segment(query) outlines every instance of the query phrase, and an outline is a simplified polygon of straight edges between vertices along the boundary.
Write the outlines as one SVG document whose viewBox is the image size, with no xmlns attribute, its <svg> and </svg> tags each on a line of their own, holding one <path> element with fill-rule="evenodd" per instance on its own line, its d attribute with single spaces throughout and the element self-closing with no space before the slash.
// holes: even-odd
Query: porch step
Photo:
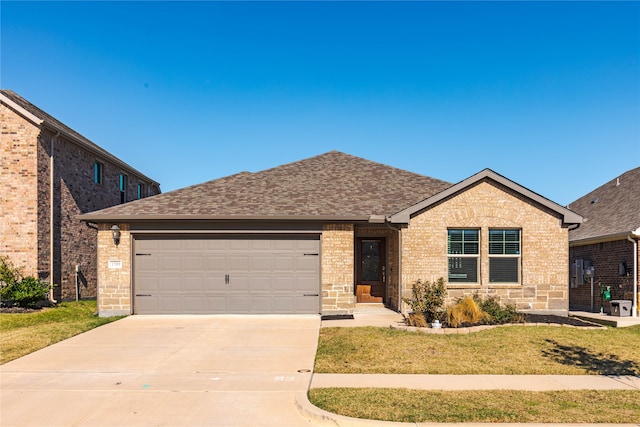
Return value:
<svg viewBox="0 0 640 427">
<path fill-rule="evenodd" d="M 373 312 L 380 312 L 388 310 L 383 303 L 379 302 L 381 303 L 357 303 L 355 304 L 354 313 Z"/>
</svg>

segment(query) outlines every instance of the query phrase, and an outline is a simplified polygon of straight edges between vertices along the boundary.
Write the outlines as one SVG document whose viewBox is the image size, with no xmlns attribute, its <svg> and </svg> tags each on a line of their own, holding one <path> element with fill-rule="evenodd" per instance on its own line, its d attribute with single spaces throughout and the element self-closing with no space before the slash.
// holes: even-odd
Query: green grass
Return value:
<svg viewBox="0 0 640 427">
<path fill-rule="evenodd" d="M 371 327 L 361 328 L 321 328 L 315 367 L 316 373 L 378 373 L 401 374 L 540 374 L 575 375 L 589 374 L 602 375 L 640 375 L 640 326 L 594 330 L 562 327 L 534 327 L 515 326 L 497 328 L 465 335 L 435 335 Z"/>
<path fill-rule="evenodd" d="M 311 403 L 330 412 L 352 417 L 379 420 L 401 422 L 440 422 L 527 423 L 637 423 L 640 418 L 640 391 L 569 391 L 535 392 L 501 390 L 493 391 L 433 391 L 394 389 L 319 388 L 310 390 L 309 395 Z"/>
<path fill-rule="evenodd" d="M 96 314 L 96 300 L 84 300 L 83 301 L 62 303 L 52 308 L 46 308 L 36 312 L 24 313 L 0 313 L 0 365 L 65 339 L 121 318 L 121 317 L 100 318 Z"/>
</svg>

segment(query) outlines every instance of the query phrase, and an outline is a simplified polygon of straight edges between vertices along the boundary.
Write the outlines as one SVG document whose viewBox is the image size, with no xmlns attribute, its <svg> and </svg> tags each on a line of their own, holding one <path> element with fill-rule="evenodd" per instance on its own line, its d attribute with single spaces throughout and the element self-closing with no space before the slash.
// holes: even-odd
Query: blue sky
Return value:
<svg viewBox="0 0 640 427">
<path fill-rule="evenodd" d="M 640 166 L 640 2 L 216 2 L 4 2 L 0 2 L 1 24 L 0 86 L 16 92 L 160 183 L 164 192 L 243 171 L 257 171 L 334 150 L 340 151 L 455 183 L 487 167 L 564 206 L 629 169 Z"/>
</svg>

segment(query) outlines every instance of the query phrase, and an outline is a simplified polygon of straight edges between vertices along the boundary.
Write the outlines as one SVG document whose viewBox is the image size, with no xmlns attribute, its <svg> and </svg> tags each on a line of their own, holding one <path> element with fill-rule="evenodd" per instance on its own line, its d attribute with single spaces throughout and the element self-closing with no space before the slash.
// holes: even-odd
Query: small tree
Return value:
<svg viewBox="0 0 640 427">
<path fill-rule="evenodd" d="M 425 326 L 435 320 L 440 318 L 446 292 L 446 288 L 444 278 L 440 277 L 436 282 L 424 281 L 418 280 L 412 284 L 412 298 L 403 298 L 403 300 L 411 309 L 415 315 L 409 323 L 413 326 Z"/>
<path fill-rule="evenodd" d="M 48 283 L 30 276 L 23 277 L 21 269 L 15 267 L 7 257 L 0 257 L 0 305 L 16 305 L 20 307 L 29 308 L 35 307 L 38 302 L 46 300 L 50 287 Z"/>
</svg>

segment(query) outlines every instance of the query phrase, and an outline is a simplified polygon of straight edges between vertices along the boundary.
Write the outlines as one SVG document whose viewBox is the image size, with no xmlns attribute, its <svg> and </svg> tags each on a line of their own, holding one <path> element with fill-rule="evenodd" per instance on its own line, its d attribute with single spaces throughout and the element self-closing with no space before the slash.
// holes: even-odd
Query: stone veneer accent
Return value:
<svg viewBox="0 0 640 427">
<path fill-rule="evenodd" d="M 131 277 L 131 237 L 128 224 L 116 224 L 120 227 L 121 233 L 120 243 L 117 247 L 114 243 L 111 230 L 112 224 L 99 224 L 98 237 L 98 290 L 97 300 L 100 317 L 106 317 L 132 314 Z M 110 262 L 121 262 L 121 268 L 110 268 Z"/>
<path fill-rule="evenodd" d="M 448 284 L 447 305 L 453 302 L 458 298 L 475 293 L 499 296 L 502 303 L 516 305 L 519 310 L 566 314 L 568 309 L 568 229 L 561 226 L 561 219 L 552 212 L 532 204 L 521 196 L 490 181 L 483 181 L 412 218 L 409 226 L 402 231 L 402 270 L 403 296 L 411 296 L 411 284 L 419 279 L 434 281 L 441 277 L 447 278 L 447 228 L 477 228 L 481 229 L 480 246 L 480 284 Z M 521 284 L 489 284 L 488 232 L 489 228 L 521 228 Z"/>
<path fill-rule="evenodd" d="M 324 224 L 322 233 L 321 244 L 322 313 L 352 313 L 355 306 L 354 283 L 354 224 Z"/>
</svg>

